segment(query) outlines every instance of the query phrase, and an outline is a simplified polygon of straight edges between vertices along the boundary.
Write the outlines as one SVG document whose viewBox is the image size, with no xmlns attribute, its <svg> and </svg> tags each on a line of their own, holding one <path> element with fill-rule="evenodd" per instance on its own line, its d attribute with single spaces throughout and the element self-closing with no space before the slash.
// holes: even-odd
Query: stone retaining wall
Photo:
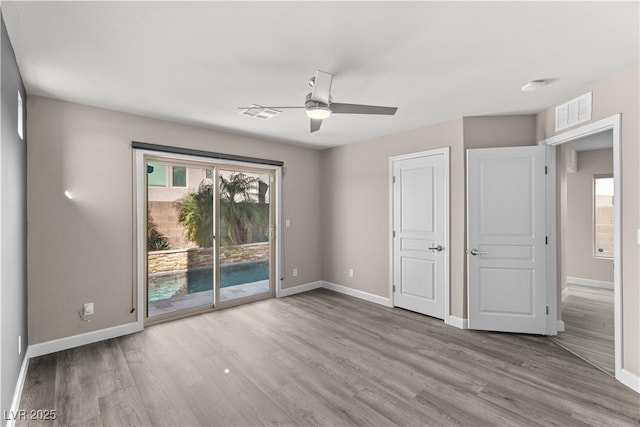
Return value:
<svg viewBox="0 0 640 427">
<path fill-rule="evenodd" d="M 184 249 L 148 252 L 148 274 L 183 270 L 209 266 L 213 265 L 213 252 L 212 248 L 192 248 Z M 221 249 L 220 260 L 221 264 L 265 259 L 269 259 L 269 242 L 259 243 L 227 247 Z"/>
</svg>

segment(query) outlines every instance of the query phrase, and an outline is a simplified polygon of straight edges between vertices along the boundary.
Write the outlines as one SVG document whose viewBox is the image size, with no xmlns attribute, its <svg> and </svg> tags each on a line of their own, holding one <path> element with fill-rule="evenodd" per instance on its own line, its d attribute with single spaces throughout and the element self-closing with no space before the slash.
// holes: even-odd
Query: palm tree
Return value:
<svg viewBox="0 0 640 427">
<path fill-rule="evenodd" d="M 268 210 L 264 209 L 265 203 L 258 203 L 260 178 L 248 176 L 241 172 L 234 172 L 226 178 L 220 174 L 219 185 L 220 211 L 220 232 L 223 246 L 244 244 L 253 242 L 253 230 L 258 230 L 259 234 L 266 234 L 266 226 L 268 222 Z M 213 185 L 204 181 L 200 185 L 198 191 L 190 193 L 177 202 L 178 220 L 185 229 L 188 238 L 196 243 L 201 247 L 211 247 L 212 243 L 213 217 Z"/>
<path fill-rule="evenodd" d="M 256 225 L 259 230 L 263 230 L 268 222 L 261 206 L 258 202 L 260 179 L 248 176 L 241 172 L 234 172 L 227 179 L 220 174 L 220 215 L 221 233 L 223 237 L 223 245 L 239 245 L 253 242 L 253 230 Z"/>
</svg>

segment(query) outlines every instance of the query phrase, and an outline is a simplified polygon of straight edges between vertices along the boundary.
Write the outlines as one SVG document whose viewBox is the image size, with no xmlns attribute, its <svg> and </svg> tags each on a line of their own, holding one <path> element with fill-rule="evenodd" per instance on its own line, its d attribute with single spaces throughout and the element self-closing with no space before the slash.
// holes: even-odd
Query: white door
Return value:
<svg viewBox="0 0 640 427">
<path fill-rule="evenodd" d="M 446 260 L 445 255 L 447 250 L 446 233 L 446 194 L 448 163 L 448 149 L 420 153 L 418 157 L 392 159 L 393 174 L 393 302 L 396 306 L 438 318 L 444 318 L 446 300 Z"/>
<path fill-rule="evenodd" d="M 547 319 L 545 269 L 545 215 L 546 211 L 545 194 L 545 146 L 540 146 L 467 150 L 467 208 L 468 230 L 467 254 L 468 266 L 468 324 L 471 329 L 540 334 L 546 334 Z"/>
</svg>

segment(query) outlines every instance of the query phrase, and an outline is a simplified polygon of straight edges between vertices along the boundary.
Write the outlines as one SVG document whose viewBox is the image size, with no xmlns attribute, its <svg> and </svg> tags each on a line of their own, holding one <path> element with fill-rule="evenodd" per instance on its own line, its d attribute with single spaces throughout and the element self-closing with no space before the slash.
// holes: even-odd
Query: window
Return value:
<svg viewBox="0 0 640 427">
<path fill-rule="evenodd" d="M 24 139 L 24 126 L 23 105 L 23 100 L 20 92 L 18 92 L 18 134 L 20 138 L 20 139 Z"/>
<path fill-rule="evenodd" d="M 180 166 L 172 166 L 172 186 L 175 187 L 183 187 L 183 188 L 187 186 L 187 168 Z"/>
<path fill-rule="evenodd" d="M 148 181 L 148 186 L 153 187 L 167 187 L 167 166 L 150 163 L 147 165 Z"/>
<path fill-rule="evenodd" d="M 147 167 L 148 179 L 148 187 L 168 187 L 168 174 L 170 171 L 171 181 L 171 187 L 186 188 L 187 186 L 187 168 L 180 166 L 169 166 L 161 164 L 148 163 Z"/>
<path fill-rule="evenodd" d="M 594 256 L 600 258 L 613 258 L 614 254 L 614 226 L 613 222 L 614 210 L 613 200 L 614 192 L 614 181 L 612 176 L 608 175 L 604 176 L 600 175 L 595 175 L 594 180 Z"/>
</svg>

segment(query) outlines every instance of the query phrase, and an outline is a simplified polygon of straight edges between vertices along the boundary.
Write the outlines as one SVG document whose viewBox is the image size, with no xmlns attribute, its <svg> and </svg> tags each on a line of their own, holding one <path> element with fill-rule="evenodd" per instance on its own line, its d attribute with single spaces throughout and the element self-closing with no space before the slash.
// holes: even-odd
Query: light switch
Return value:
<svg viewBox="0 0 640 427">
<path fill-rule="evenodd" d="M 290 224 L 290 219 L 286 219 L 285 222 L 285 227 L 290 227 L 291 223 Z"/>
</svg>

